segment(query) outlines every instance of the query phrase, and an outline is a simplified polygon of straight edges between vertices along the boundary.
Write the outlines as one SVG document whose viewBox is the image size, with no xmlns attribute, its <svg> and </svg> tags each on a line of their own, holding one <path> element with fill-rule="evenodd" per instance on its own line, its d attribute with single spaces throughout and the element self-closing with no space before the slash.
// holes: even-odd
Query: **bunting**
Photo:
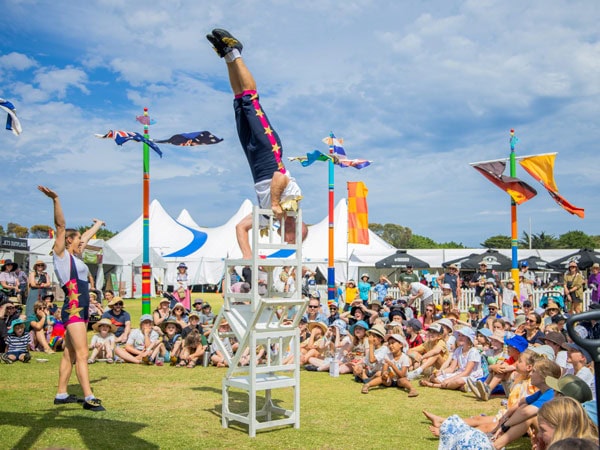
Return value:
<svg viewBox="0 0 600 450">
<path fill-rule="evenodd" d="M 541 183 L 555 201 L 564 209 L 568 212 L 581 218 L 584 218 L 584 209 L 575 206 L 569 203 L 565 198 L 560 195 L 554 179 L 554 170 L 555 154 L 544 154 L 524 158 L 519 160 L 520 165 L 535 179 Z"/>
<path fill-rule="evenodd" d="M 369 245 L 368 213 L 368 209 L 367 200 L 368 190 L 366 186 L 363 182 L 347 182 L 348 196 L 348 243 L 362 244 Z"/>
<path fill-rule="evenodd" d="M 16 109 L 12 103 L 0 97 L 0 109 L 7 113 L 6 130 L 10 130 L 14 135 L 18 136 L 22 132 L 22 128 L 19 120 L 16 114 Z"/>
<path fill-rule="evenodd" d="M 352 159 L 342 158 L 339 154 L 327 155 L 318 150 L 315 150 L 303 156 L 287 157 L 291 161 L 299 161 L 303 167 L 309 166 L 317 161 L 327 161 L 332 160 L 334 164 L 343 168 L 350 167 L 361 169 L 370 165 L 371 161 L 363 159 Z"/>
<path fill-rule="evenodd" d="M 95 134 L 96 137 L 106 139 L 114 139 L 117 145 L 122 145 L 127 142 L 131 140 L 144 143 L 148 145 L 151 148 L 162 158 L 162 152 L 158 146 L 152 141 L 146 138 L 142 135 L 136 132 L 131 132 L 119 130 L 110 130 L 104 135 L 99 134 Z"/>
<path fill-rule="evenodd" d="M 514 201 L 519 205 L 529 200 L 537 195 L 537 191 L 528 184 L 517 178 L 504 175 L 503 174 L 506 164 L 504 161 L 492 161 L 494 162 L 483 163 L 472 165 L 478 171 L 486 178 L 501 189 L 509 194 Z"/>
</svg>

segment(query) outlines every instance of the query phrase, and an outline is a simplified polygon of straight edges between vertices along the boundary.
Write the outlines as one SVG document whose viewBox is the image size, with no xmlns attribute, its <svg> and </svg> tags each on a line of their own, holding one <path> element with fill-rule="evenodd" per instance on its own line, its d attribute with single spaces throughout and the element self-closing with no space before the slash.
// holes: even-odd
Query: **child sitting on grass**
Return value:
<svg viewBox="0 0 600 450">
<path fill-rule="evenodd" d="M 60 351 L 64 349 L 64 338 L 66 330 L 61 318 L 61 308 L 56 308 L 53 315 L 51 322 L 52 323 L 48 339 L 48 343 L 51 348 L 55 351 Z"/>
<path fill-rule="evenodd" d="M 46 354 L 51 354 L 55 353 L 50 347 L 46 338 L 46 330 L 53 325 L 49 319 L 50 315 L 47 309 L 45 302 L 41 301 L 34 302 L 33 308 L 34 312 L 28 317 L 32 338 L 32 351 L 41 348 Z"/>
<path fill-rule="evenodd" d="M 411 384 L 407 377 L 408 369 L 410 365 L 410 358 L 404 352 L 408 346 L 404 337 L 398 333 L 386 336 L 389 353 L 384 360 L 381 375 L 383 385 L 389 387 L 394 387 L 403 388 L 408 390 L 408 397 L 417 397 L 418 393 Z"/>
<path fill-rule="evenodd" d="M 179 362 L 183 367 L 187 364 L 183 361 L 179 361 L 179 358 L 182 347 L 182 339 L 181 335 L 182 329 L 178 321 L 172 318 L 170 318 L 160 323 L 160 328 L 162 335 L 160 345 L 159 343 L 152 355 L 152 359 L 156 361 L 159 356 L 162 358 L 162 362 L 168 360 L 171 366 L 175 365 Z"/>
<path fill-rule="evenodd" d="M 407 355 L 414 361 L 413 364 L 414 369 L 407 374 L 408 380 L 413 380 L 421 376 L 427 369 L 432 368 L 440 369 L 448 357 L 448 349 L 445 342 L 442 338 L 442 326 L 438 323 L 431 324 L 427 331 L 427 340 L 423 344 L 411 349 Z"/>
<path fill-rule="evenodd" d="M 88 364 L 92 364 L 96 362 L 97 359 L 106 359 L 107 363 L 111 364 L 114 362 L 115 334 L 116 328 L 108 318 L 102 318 L 92 326 L 93 330 L 96 331 L 90 342 L 90 348 L 92 352 L 88 360 Z"/>
<path fill-rule="evenodd" d="M 205 336 L 196 329 L 193 329 L 186 337 L 183 342 L 181 353 L 181 361 L 179 365 L 180 367 L 184 365 L 188 368 L 194 368 L 201 360 L 206 352 L 208 343 Z"/>
<path fill-rule="evenodd" d="M 388 348 L 383 345 L 386 334 L 384 326 L 380 324 L 374 324 L 367 332 L 368 341 L 369 345 L 367 354 L 364 359 L 364 365 L 359 365 L 354 367 L 355 380 L 364 383 L 360 393 L 367 394 L 370 388 L 382 384 L 381 372 L 384 359 L 388 353 Z"/>
<path fill-rule="evenodd" d="M 482 376 L 483 372 L 481 366 L 481 356 L 478 350 L 474 348 L 475 338 L 475 332 L 469 327 L 463 327 L 454 332 L 457 342 L 457 347 L 452 354 L 451 358 L 447 360 L 438 372 L 434 372 L 428 380 L 423 379 L 420 383 L 423 386 L 446 389 L 457 390 L 464 390 L 465 388 L 467 379 L 476 380 Z"/>
<path fill-rule="evenodd" d="M 303 365 L 308 363 L 311 358 L 320 358 L 324 355 L 325 349 L 329 342 L 325 335 L 328 331 L 328 327 L 322 322 L 315 321 L 308 323 L 308 329 L 311 334 L 305 345 L 301 347 L 301 364 Z"/>
<path fill-rule="evenodd" d="M 28 350 L 28 347 L 31 341 L 31 337 L 30 334 L 25 332 L 26 322 L 23 318 L 18 318 L 12 322 L 11 326 L 8 330 L 8 334 L 5 340 L 7 347 L 7 352 L 2 355 L 1 360 L 7 364 L 11 364 L 16 361 L 20 361 L 24 363 L 29 363 L 31 356 Z"/>
</svg>

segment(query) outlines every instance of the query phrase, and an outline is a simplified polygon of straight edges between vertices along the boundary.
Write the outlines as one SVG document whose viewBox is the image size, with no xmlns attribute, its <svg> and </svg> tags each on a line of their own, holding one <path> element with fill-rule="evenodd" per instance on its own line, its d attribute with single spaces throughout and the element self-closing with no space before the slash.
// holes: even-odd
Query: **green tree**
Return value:
<svg viewBox="0 0 600 450">
<path fill-rule="evenodd" d="M 9 222 L 7 225 L 7 235 L 10 236 L 20 238 L 26 238 L 28 235 L 28 228 L 26 227 L 21 226 L 20 224 L 16 223 Z"/>
<path fill-rule="evenodd" d="M 440 243 L 439 243 L 437 248 L 456 249 L 462 249 L 466 248 L 464 244 L 460 243 L 457 243 L 453 241 L 448 242 Z"/>
<path fill-rule="evenodd" d="M 98 239 L 107 240 L 111 238 L 117 234 L 116 232 L 113 232 L 104 228 L 102 228 L 96 233 L 95 238 Z M 79 232 L 83 234 L 84 232 L 90 228 L 92 228 L 89 226 L 81 226 L 77 228 Z"/>
<path fill-rule="evenodd" d="M 480 245 L 485 248 L 491 248 L 506 249 L 511 248 L 512 244 L 512 240 L 510 236 L 502 235 L 496 235 L 487 239 L 482 243 Z"/>
<path fill-rule="evenodd" d="M 592 237 L 581 231 L 576 230 L 574 231 L 569 231 L 559 236 L 558 241 L 558 246 L 561 248 L 571 248 L 575 249 L 590 248 L 594 248 L 595 241 Z"/>
<path fill-rule="evenodd" d="M 30 232 L 30 237 L 35 238 L 48 238 L 49 236 L 49 232 L 52 228 L 50 226 L 46 225 L 32 225 L 34 226 L 30 227 L 29 234 Z"/>
<path fill-rule="evenodd" d="M 397 248 L 407 248 L 412 235 L 412 232 L 410 228 L 395 224 L 388 223 L 384 225 L 374 223 L 369 224 L 369 229 L 391 245 Z"/>
<path fill-rule="evenodd" d="M 6 233 L 3 226 L 1 224 L 0 227 L 0 236 L 5 236 L 6 234 Z"/>
<path fill-rule="evenodd" d="M 554 235 L 542 231 L 538 234 L 534 233 L 531 234 L 531 245 L 532 249 L 545 249 L 558 248 L 558 241 Z M 530 237 L 528 233 L 524 231 L 521 239 L 519 242 L 519 246 L 522 248 L 529 248 L 529 243 Z"/>
<path fill-rule="evenodd" d="M 425 249 L 438 248 L 438 244 L 430 238 L 414 234 L 411 237 L 409 242 L 406 248 L 419 249 Z"/>
</svg>

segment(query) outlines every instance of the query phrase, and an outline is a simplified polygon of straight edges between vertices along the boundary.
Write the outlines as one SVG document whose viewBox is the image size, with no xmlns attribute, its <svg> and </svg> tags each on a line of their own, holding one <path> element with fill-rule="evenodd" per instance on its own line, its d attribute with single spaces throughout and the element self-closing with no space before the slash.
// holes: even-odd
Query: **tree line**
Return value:
<svg viewBox="0 0 600 450">
<path fill-rule="evenodd" d="M 50 231 L 54 229 L 47 225 L 40 224 L 31 226 L 29 228 L 16 223 L 9 222 L 6 226 L 0 225 L 0 236 L 5 236 L 19 238 L 46 238 L 50 237 Z M 107 240 L 118 234 L 102 227 L 96 234 L 96 238 L 99 239 Z M 80 226 L 76 228 L 81 233 L 85 232 L 91 226 Z"/>
</svg>

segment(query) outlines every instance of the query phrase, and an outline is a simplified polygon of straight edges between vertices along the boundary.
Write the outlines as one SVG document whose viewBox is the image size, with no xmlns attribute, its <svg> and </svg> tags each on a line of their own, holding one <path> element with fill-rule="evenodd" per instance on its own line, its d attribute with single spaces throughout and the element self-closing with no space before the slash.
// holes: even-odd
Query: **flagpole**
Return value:
<svg viewBox="0 0 600 450">
<path fill-rule="evenodd" d="M 144 141 L 143 146 L 143 236 L 143 250 L 142 273 L 142 314 L 151 314 L 151 276 L 150 253 L 149 225 L 150 183 L 150 166 L 149 147 Z M 144 125 L 144 138 L 149 140 L 149 118 Z M 148 119 L 148 108 L 144 106 L 144 117 Z"/>
<path fill-rule="evenodd" d="M 515 282 L 515 290 L 520 299 L 519 269 L 518 268 L 518 232 L 517 209 L 517 203 L 511 196 L 511 238 L 512 260 L 511 275 Z M 510 146 L 511 150 L 510 155 L 510 176 L 516 179 L 516 157 L 515 146 L 518 140 L 515 135 L 514 129 L 510 129 Z"/>
<path fill-rule="evenodd" d="M 472 166 L 489 163 L 498 162 L 504 162 L 511 161 L 511 160 L 510 156 L 509 158 L 502 158 L 484 161 L 481 161 L 469 163 L 470 166 Z M 557 152 L 551 152 L 549 153 L 540 154 L 534 155 L 525 155 L 517 157 L 515 155 L 515 160 L 520 160 L 534 157 L 545 156 L 556 155 L 559 153 Z"/>
<path fill-rule="evenodd" d="M 330 158 L 328 162 L 328 173 L 329 209 L 329 221 L 328 236 L 329 238 L 328 247 L 328 302 L 332 302 L 335 301 L 335 278 L 334 255 L 334 164 L 333 160 L 334 148 L 334 137 L 333 132 L 330 132 L 330 141 L 329 150 Z"/>
</svg>

